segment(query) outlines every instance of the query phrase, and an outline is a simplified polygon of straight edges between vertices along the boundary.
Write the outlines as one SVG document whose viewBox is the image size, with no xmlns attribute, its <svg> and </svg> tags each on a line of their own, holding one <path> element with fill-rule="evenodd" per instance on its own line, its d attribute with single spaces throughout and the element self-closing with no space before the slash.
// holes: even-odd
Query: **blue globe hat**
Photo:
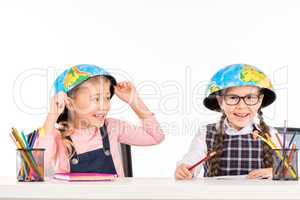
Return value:
<svg viewBox="0 0 300 200">
<path fill-rule="evenodd" d="M 110 90 L 111 94 L 111 98 L 113 96 L 114 92 L 114 88 L 113 86 L 117 84 L 116 79 L 112 76 L 104 69 L 95 65 L 87 64 L 79 64 L 81 65 L 76 65 L 72 67 L 67 69 L 61 74 L 57 77 L 54 83 L 55 94 L 62 92 L 68 93 L 69 92 L 74 88 L 81 84 L 85 81 L 93 77 L 98 76 L 104 76 L 110 80 L 111 84 Z"/>
<path fill-rule="evenodd" d="M 211 110 L 220 112 L 222 108 L 220 108 L 216 97 L 225 89 L 232 87 L 247 86 L 255 86 L 261 89 L 261 91 L 264 95 L 262 103 L 262 107 L 265 107 L 271 104 L 275 101 L 276 97 L 272 84 L 268 77 L 261 71 L 255 67 L 247 64 L 234 64 L 225 67 L 219 70 L 211 79 L 206 91 L 206 97 L 203 102 L 206 107 Z"/>
</svg>

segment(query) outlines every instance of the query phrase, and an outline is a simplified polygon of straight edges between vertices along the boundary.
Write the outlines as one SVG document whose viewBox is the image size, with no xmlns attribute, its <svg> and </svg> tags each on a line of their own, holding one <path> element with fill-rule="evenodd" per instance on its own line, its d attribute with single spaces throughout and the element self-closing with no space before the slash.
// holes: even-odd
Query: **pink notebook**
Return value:
<svg viewBox="0 0 300 200">
<path fill-rule="evenodd" d="M 112 174 L 94 173 L 58 173 L 54 174 L 53 178 L 60 180 L 73 181 L 112 181 L 116 179 L 117 177 L 117 175 L 116 174 Z"/>
</svg>

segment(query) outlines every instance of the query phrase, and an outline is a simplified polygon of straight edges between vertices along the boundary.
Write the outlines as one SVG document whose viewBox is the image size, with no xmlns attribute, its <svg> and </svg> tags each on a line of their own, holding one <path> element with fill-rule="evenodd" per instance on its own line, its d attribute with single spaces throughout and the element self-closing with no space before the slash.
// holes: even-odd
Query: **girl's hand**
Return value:
<svg viewBox="0 0 300 200">
<path fill-rule="evenodd" d="M 175 178 L 178 180 L 190 180 L 193 178 L 193 174 L 192 176 L 194 170 L 190 171 L 187 169 L 191 166 L 184 164 L 179 165 L 176 169 L 175 174 Z"/>
<path fill-rule="evenodd" d="M 64 110 L 64 109 L 68 102 L 68 98 L 66 94 L 63 92 L 61 92 L 51 98 L 50 103 L 50 109 L 45 122 L 44 123 L 43 127 L 46 135 L 48 134 L 52 134 L 53 133 L 53 129 L 55 129 L 55 125 L 57 120 L 59 116 Z"/>
<path fill-rule="evenodd" d="M 122 100 L 130 105 L 130 106 L 134 111 L 140 119 L 144 119 L 148 117 L 153 115 L 144 103 L 141 98 L 139 98 L 138 94 L 135 87 L 134 86 L 131 82 L 120 82 L 114 87 L 115 89 L 115 94 Z"/>
<path fill-rule="evenodd" d="M 58 118 L 61 113 L 63 112 L 66 105 L 68 101 L 68 97 L 67 97 L 66 93 L 62 92 L 59 92 L 59 93 L 51 98 L 50 103 L 50 112 L 49 114 Z"/>
<path fill-rule="evenodd" d="M 118 97 L 119 98 L 125 102 L 131 105 L 137 98 L 137 93 L 136 89 L 132 83 L 131 82 L 123 81 L 124 82 L 119 82 L 115 87 L 115 93 Z"/>
<path fill-rule="evenodd" d="M 247 178 L 251 179 L 268 178 L 272 177 L 272 168 L 264 168 L 262 169 L 257 169 L 253 170 L 248 174 Z"/>
</svg>

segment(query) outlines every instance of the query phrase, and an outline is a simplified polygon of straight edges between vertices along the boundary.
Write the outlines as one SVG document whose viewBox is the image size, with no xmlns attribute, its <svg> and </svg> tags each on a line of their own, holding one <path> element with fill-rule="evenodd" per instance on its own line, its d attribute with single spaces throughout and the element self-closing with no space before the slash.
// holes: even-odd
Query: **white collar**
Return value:
<svg viewBox="0 0 300 200">
<path fill-rule="evenodd" d="M 260 131 L 259 125 L 256 121 L 256 120 L 251 121 L 244 127 L 240 130 L 236 130 L 235 128 L 231 127 L 227 119 L 227 117 L 224 121 L 225 134 L 226 133 L 228 135 L 245 135 L 249 134 L 253 132 L 254 127 Z"/>
</svg>

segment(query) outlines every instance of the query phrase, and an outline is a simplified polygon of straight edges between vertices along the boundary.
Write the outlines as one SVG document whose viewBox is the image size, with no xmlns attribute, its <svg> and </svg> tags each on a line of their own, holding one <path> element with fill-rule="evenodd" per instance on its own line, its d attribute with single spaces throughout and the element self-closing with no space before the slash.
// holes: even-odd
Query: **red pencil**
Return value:
<svg viewBox="0 0 300 200">
<path fill-rule="evenodd" d="M 196 167 L 197 166 L 206 161 L 217 154 L 217 152 L 215 151 L 213 151 L 210 153 L 202 159 L 187 169 L 190 171 Z"/>
</svg>

